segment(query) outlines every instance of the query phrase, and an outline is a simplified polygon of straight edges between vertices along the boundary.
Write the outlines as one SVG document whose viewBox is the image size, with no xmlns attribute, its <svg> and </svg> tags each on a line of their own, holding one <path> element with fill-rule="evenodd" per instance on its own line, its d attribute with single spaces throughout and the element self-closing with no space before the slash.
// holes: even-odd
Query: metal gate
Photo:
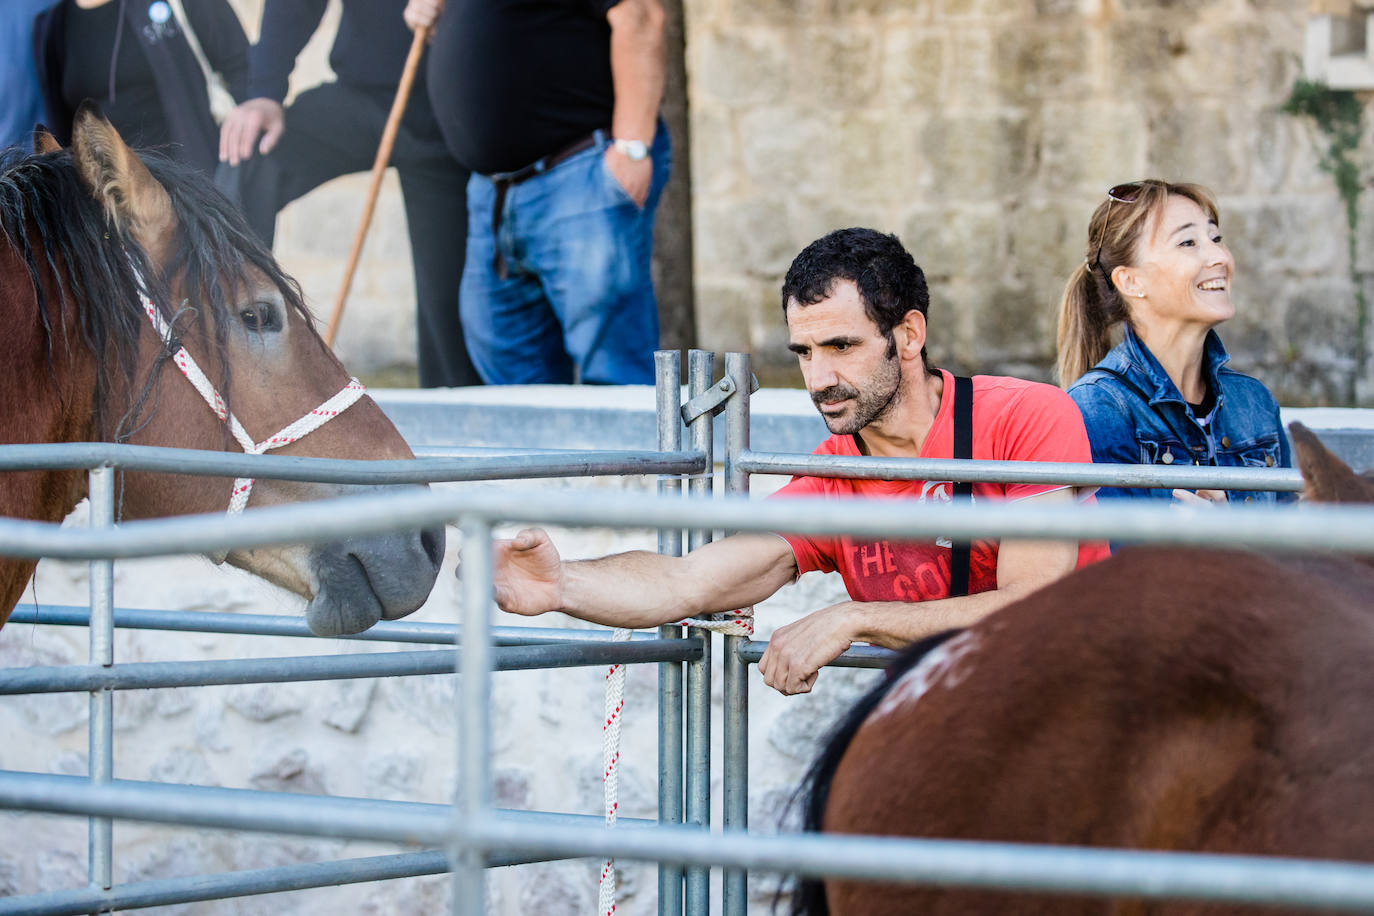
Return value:
<svg viewBox="0 0 1374 916">
<path fill-rule="evenodd" d="M 728 353 L 723 378 L 715 382 L 712 353 L 691 352 L 687 403 L 682 403 L 678 353 L 658 353 L 658 451 L 540 452 L 496 457 L 430 456 L 415 462 L 350 462 L 92 445 L 0 447 L 0 471 L 58 466 L 91 468 L 91 530 L 0 519 L 0 555 L 92 560 L 91 608 L 43 609 L 42 622 L 90 625 L 90 665 L 0 671 L 0 694 L 89 690 L 91 701 L 89 777 L 0 771 L 0 807 L 89 816 L 91 886 L 0 900 L 0 915 L 95 912 L 453 871 L 455 913 L 484 912 L 486 868 L 495 865 L 592 856 L 659 861 L 659 913 L 708 913 L 710 868 L 723 869 L 722 911 L 745 913 L 748 869 L 1001 888 L 1374 910 L 1374 865 L 949 841 L 747 833 L 748 666 L 761 656 L 764 644 L 728 635 L 722 644 L 724 770 L 722 831 L 710 833 L 711 635 L 671 626 L 618 643 L 586 631 L 490 627 L 492 526 L 509 521 L 659 529 L 660 551 L 674 555 L 704 544 L 713 531 L 787 531 L 919 538 L 1028 537 L 1343 549 L 1374 553 L 1374 509 L 1340 505 L 1190 514 L 1186 527 L 1169 507 L 1118 505 L 1087 511 L 1072 507 L 927 506 L 915 517 L 899 505 L 869 504 L 846 520 L 829 520 L 804 501 L 747 502 L 750 473 L 802 473 L 834 476 L 1262 490 L 1300 490 L 1297 472 L 1278 470 L 878 459 L 757 453 L 749 449 L 749 357 Z M 459 784 L 455 806 L 144 783 L 114 779 L 112 690 L 463 672 L 459 703 Z M 300 541 L 334 541 L 342 531 L 381 532 L 456 521 L 464 536 L 461 626 L 383 622 L 363 638 L 460 647 L 363 655 L 114 664 L 113 625 L 249 633 L 304 633 L 303 621 L 247 615 L 114 611 L 112 559 Z M 498 670 L 653 662 L 659 665 L 659 824 L 623 820 L 611 831 L 596 817 L 493 810 L 490 799 L 490 673 Z M 659 474 L 659 496 L 495 493 L 427 493 L 350 499 L 256 510 L 234 519 L 200 517 L 129 523 L 112 532 L 116 469 L 373 483 L 635 474 Z M 110 826 L 114 818 L 303 835 L 383 840 L 429 846 L 420 852 L 114 886 Z M 725 412 L 724 499 L 712 500 L 712 417 Z M 891 653 L 867 648 L 845 653 L 835 664 L 881 668 Z"/>
</svg>

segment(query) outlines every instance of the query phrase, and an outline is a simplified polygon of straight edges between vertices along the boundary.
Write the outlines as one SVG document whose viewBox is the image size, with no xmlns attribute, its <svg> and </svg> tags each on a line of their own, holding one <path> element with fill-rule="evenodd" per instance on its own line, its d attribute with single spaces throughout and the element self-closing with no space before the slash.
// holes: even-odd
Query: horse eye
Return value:
<svg viewBox="0 0 1374 916">
<path fill-rule="evenodd" d="M 280 331 L 281 323 L 275 309 L 271 304 L 262 302 L 241 308 L 239 316 L 246 329 L 257 332 Z"/>
</svg>

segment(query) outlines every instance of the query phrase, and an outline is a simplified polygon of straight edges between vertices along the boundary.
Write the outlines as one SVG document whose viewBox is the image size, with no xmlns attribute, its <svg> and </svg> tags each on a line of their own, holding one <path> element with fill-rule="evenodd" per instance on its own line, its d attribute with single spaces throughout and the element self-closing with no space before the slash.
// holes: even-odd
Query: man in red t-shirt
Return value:
<svg viewBox="0 0 1374 916">
<path fill-rule="evenodd" d="M 776 630 L 758 667 L 766 683 L 786 694 L 809 692 L 821 668 L 857 641 L 896 648 L 942 630 L 964 627 L 1106 553 L 1105 545 L 1036 541 L 976 542 L 971 549 L 969 594 L 950 598 L 950 542 L 918 543 L 791 535 L 739 534 L 706 545 L 681 558 L 640 551 L 583 561 L 562 561 L 545 531 L 527 529 L 495 546 L 496 602 L 507 611 L 531 616 L 554 610 L 610 626 L 646 627 L 756 604 L 807 570 L 839 570 L 852 598 Z M 928 293 L 922 272 L 896 238 L 866 229 L 845 229 L 813 242 L 793 262 L 782 287 L 790 349 L 798 356 L 806 386 L 832 434 L 817 453 L 895 457 L 950 458 L 953 453 L 953 378 L 928 366 L 925 352 Z M 1092 461 L 1080 412 L 1066 394 L 1051 386 L 1009 378 L 980 376 L 973 378 L 972 458 L 1002 460 Z M 921 501 L 950 499 L 952 484 L 942 481 L 870 481 L 798 477 L 777 495 L 893 497 Z M 1045 505 L 1076 499 L 1074 488 L 1045 485 L 974 484 L 973 500 L 1034 500 Z"/>
</svg>

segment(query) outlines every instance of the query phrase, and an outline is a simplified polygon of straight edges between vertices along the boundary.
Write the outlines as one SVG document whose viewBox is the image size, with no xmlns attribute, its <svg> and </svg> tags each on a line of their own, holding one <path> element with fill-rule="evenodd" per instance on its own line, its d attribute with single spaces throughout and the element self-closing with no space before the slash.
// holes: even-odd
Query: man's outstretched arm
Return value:
<svg viewBox="0 0 1374 916">
<path fill-rule="evenodd" d="M 752 534 L 737 535 L 707 544 L 684 557 L 672 557 L 645 551 L 623 553 L 593 560 L 566 561 L 561 558 L 545 530 L 525 528 L 512 539 L 495 541 L 493 559 L 496 602 L 504 611 L 529 616 L 557 610 L 602 625 L 636 628 L 657 626 L 708 613 L 735 610 L 763 600 L 796 577 L 796 562 L 790 547 L 780 536 Z"/>
<path fill-rule="evenodd" d="M 765 683 L 785 694 L 810 692 L 821 668 L 858 641 L 898 650 L 924 637 L 950 629 L 968 627 L 996 611 L 1071 572 L 1077 564 L 1077 542 L 1025 541 L 1003 541 L 998 548 L 997 589 L 977 594 L 916 603 L 898 602 L 843 602 L 815 612 L 775 631 L 758 666 Z M 1073 491 L 1065 488 L 1028 498 L 1040 504 L 1071 501 Z"/>
</svg>

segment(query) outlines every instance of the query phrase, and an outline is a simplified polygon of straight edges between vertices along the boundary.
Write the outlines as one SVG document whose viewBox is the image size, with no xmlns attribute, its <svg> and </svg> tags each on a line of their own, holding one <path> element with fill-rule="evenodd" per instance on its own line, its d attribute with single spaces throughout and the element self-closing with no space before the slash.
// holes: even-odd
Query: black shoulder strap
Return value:
<svg viewBox="0 0 1374 916">
<path fill-rule="evenodd" d="M 967 460 L 972 458 L 972 410 L 973 394 L 971 377 L 954 377 L 953 416 L 953 458 Z M 970 545 L 967 541 L 952 543 L 950 597 L 963 596 L 969 594 L 970 566 Z M 953 487 L 954 500 L 971 500 L 972 482 L 954 482 Z"/>
</svg>

